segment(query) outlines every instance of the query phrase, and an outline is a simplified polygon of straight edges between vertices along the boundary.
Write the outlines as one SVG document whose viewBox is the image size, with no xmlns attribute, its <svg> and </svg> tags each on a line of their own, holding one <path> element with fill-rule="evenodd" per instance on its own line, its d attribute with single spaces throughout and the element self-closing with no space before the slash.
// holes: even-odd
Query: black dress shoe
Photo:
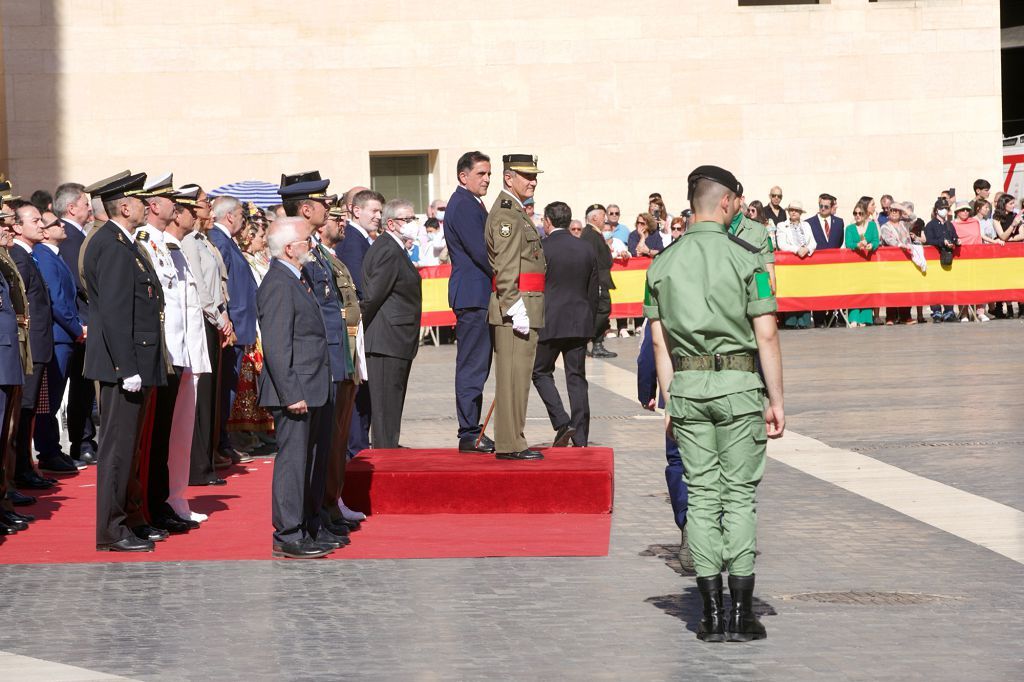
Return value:
<svg viewBox="0 0 1024 682">
<path fill-rule="evenodd" d="M 175 515 L 172 519 L 187 526 L 189 530 L 194 530 L 200 528 L 200 523 L 191 519 L 185 519 L 179 516 Z"/>
<path fill-rule="evenodd" d="M 280 544 L 273 545 L 272 552 L 272 556 L 278 558 L 308 559 L 319 558 L 325 556 L 334 550 L 330 547 L 316 543 L 307 538 L 302 540 Z"/>
<path fill-rule="evenodd" d="M 74 458 L 68 455 L 62 455 L 62 459 L 74 466 L 75 466 L 78 471 L 80 471 L 88 468 L 88 464 L 82 460 Z"/>
<path fill-rule="evenodd" d="M 76 459 L 80 461 L 84 462 L 88 465 L 93 465 L 97 464 L 98 460 L 95 452 L 89 451 L 82 451 Z M 74 455 L 71 456 L 74 458 Z"/>
<path fill-rule="evenodd" d="M 193 486 L 217 486 L 226 485 L 227 482 L 226 479 L 215 477 L 205 481 L 193 484 L 191 483 L 188 485 Z"/>
<path fill-rule="evenodd" d="M 38 461 L 38 467 L 41 472 L 64 475 L 77 474 L 79 469 L 68 460 L 60 456 L 48 458 L 40 458 Z"/>
<path fill-rule="evenodd" d="M 7 493 L 7 499 L 15 506 L 29 506 L 33 505 L 37 502 L 37 498 L 29 495 L 25 495 L 14 489 L 10 489 Z"/>
<path fill-rule="evenodd" d="M 0 520 L 0 536 L 12 535 L 18 532 L 17 528 L 4 522 L 5 521 Z"/>
<path fill-rule="evenodd" d="M 12 527 L 17 531 L 22 531 L 27 530 L 29 526 L 27 521 L 17 518 L 13 512 L 8 512 L 0 509 L 0 522 L 10 527 Z"/>
<path fill-rule="evenodd" d="M 526 449 L 518 452 L 504 453 L 496 453 L 495 458 L 499 460 L 540 460 L 544 459 L 544 455 L 537 451 L 529 449 Z"/>
<path fill-rule="evenodd" d="M 169 535 L 167 531 L 148 525 L 134 527 L 132 530 L 136 537 L 140 539 L 147 540 L 151 542 L 156 542 L 166 540 Z"/>
<path fill-rule="evenodd" d="M 346 519 L 342 517 L 332 522 L 337 525 L 346 527 L 350 531 L 358 531 L 362 523 L 359 521 Z"/>
<path fill-rule="evenodd" d="M 566 447 L 570 443 L 571 439 L 575 434 L 575 428 L 568 424 L 556 430 L 557 431 L 552 446 L 555 447 Z"/>
<path fill-rule="evenodd" d="M 327 521 L 323 522 L 322 527 L 334 535 L 345 538 L 349 536 L 350 532 L 350 528 L 339 521 Z"/>
<path fill-rule="evenodd" d="M 149 552 L 154 551 L 155 547 L 152 541 L 133 536 L 108 544 L 101 544 L 96 546 L 96 551 L 133 552 Z"/>
<path fill-rule="evenodd" d="M 21 476 L 16 476 L 14 480 L 14 485 L 19 488 L 38 490 L 43 490 L 52 488 L 57 483 L 49 479 L 45 479 L 39 476 L 34 470 Z"/>
<path fill-rule="evenodd" d="M 165 531 L 170 534 L 181 534 L 189 532 L 190 528 L 184 521 L 174 518 L 167 517 L 152 520 L 151 527 Z"/>
<path fill-rule="evenodd" d="M 459 452 L 466 453 L 493 454 L 495 450 L 493 440 L 485 436 L 481 440 L 478 446 L 475 437 L 471 437 L 460 439 L 459 444 Z"/>
<path fill-rule="evenodd" d="M 334 534 L 325 527 L 321 527 L 318 532 L 315 541 L 317 544 L 329 546 L 333 549 L 339 549 L 350 544 L 351 540 L 346 536 L 342 536 Z"/>
<path fill-rule="evenodd" d="M 6 513 L 11 515 L 15 518 L 25 522 L 31 523 L 35 521 L 36 519 L 35 515 L 20 513 L 16 511 L 11 511 Z"/>
</svg>

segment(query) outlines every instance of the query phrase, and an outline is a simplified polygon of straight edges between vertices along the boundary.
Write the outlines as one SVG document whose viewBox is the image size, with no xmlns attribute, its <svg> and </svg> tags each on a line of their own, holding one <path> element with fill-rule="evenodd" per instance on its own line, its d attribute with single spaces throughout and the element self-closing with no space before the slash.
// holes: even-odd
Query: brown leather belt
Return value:
<svg viewBox="0 0 1024 682">
<path fill-rule="evenodd" d="M 712 355 L 677 357 L 673 358 L 675 371 L 715 371 L 730 370 L 756 372 L 755 361 L 753 354 L 740 354 L 728 355 L 716 354 Z"/>
</svg>

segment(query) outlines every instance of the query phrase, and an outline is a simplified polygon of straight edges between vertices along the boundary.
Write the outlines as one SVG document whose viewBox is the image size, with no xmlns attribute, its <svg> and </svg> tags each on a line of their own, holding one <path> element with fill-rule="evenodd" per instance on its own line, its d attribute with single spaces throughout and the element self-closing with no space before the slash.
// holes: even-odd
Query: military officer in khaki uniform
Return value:
<svg viewBox="0 0 1024 682">
<path fill-rule="evenodd" d="M 684 235 L 655 259 L 648 270 L 644 312 L 651 322 L 658 378 L 665 398 L 667 425 L 679 446 L 688 488 L 687 529 L 705 612 L 696 636 L 704 641 L 747 641 L 766 637 L 765 630 L 752 611 L 756 530 L 755 492 L 764 470 L 767 438 L 780 438 L 784 429 L 782 370 L 775 315 L 776 303 L 760 249 L 731 234 L 728 227 L 741 206 L 742 186 L 729 171 L 713 166 L 700 166 L 689 176 L 689 198 L 697 219 Z M 727 566 L 733 608 L 727 623 L 722 598 L 722 565 Z M 755 370 L 755 354 L 760 356 L 764 383 Z M 768 396 L 767 408 L 764 402 L 765 386 Z"/>
<path fill-rule="evenodd" d="M 488 311 L 488 322 L 494 329 L 496 390 L 495 403 L 495 450 L 497 459 L 522 460 L 544 459 L 542 454 L 528 448 L 524 435 L 527 406 L 539 331 L 544 325 L 544 280 L 546 263 L 539 235 L 523 206 L 523 201 L 533 196 L 537 182 L 537 157 L 523 154 L 503 155 L 503 189 L 495 200 L 485 225 L 485 238 L 490 266 L 495 273 Z"/>
</svg>

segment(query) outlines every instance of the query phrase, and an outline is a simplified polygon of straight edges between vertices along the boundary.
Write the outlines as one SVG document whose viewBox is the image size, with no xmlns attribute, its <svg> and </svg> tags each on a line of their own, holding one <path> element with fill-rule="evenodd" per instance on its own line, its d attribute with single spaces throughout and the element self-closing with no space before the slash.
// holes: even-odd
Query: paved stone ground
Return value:
<svg viewBox="0 0 1024 682">
<path fill-rule="evenodd" d="M 592 440 L 616 448 L 616 500 L 610 556 L 603 558 L 302 562 L 242 562 L 97 565 L 0 566 L 2 584 L 0 650 L 138 679 L 167 680 L 357 679 L 361 680 L 538 679 L 746 680 L 1011 679 L 1021 675 L 1024 598 L 1021 564 L 772 460 L 760 490 L 758 597 L 770 639 L 746 645 L 704 645 L 693 637 L 700 606 L 691 580 L 673 569 L 672 554 L 678 539 L 664 491 L 660 422 L 621 395 L 635 390 L 628 380 L 597 363 L 592 370 Z M 784 333 L 789 428 L 1019 509 L 1024 508 L 1020 389 L 1024 326 L 1017 322 Z M 456 430 L 451 394 L 453 347 L 424 348 L 414 365 L 403 443 L 412 446 L 451 442 Z M 823 603 L 797 598 L 804 593 L 850 591 L 936 595 L 929 603 Z M 528 439 L 539 444 L 552 436 L 536 394 L 531 397 Z M 633 371 L 636 340 L 618 339 L 607 344 L 621 356 L 608 364 Z"/>
</svg>

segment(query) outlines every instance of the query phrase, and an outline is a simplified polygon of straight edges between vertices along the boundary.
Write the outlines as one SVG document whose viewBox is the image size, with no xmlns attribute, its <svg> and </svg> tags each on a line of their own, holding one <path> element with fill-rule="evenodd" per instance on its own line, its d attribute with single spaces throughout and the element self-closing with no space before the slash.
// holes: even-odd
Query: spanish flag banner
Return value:
<svg viewBox="0 0 1024 682">
<path fill-rule="evenodd" d="M 893 247 L 881 247 L 869 259 L 846 249 L 816 251 L 810 258 L 801 259 L 790 253 L 776 253 L 776 293 L 780 312 L 942 304 L 960 305 L 1024 300 L 1024 244 L 962 246 L 956 249 L 952 266 L 943 268 L 936 248 L 924 247 L 928 267 L 923 273 L 903 250 Z M 611 271 L 615 287 L 611 292 L 613 318 L 641 317 L 648 258 L 634 258 L 626 263 L 616 263 Z M 454 313 L 448 308 L 448 282 L 451 266 L 420 268 L 423 279 L 423 326 L 449 326 L 455 323 Z"/>
</svg>

